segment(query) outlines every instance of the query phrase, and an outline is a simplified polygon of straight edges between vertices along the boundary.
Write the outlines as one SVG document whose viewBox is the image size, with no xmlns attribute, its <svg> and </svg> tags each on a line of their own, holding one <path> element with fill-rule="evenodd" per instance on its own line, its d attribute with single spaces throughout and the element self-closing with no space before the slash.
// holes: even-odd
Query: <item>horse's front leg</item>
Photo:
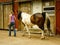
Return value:
<svg viewBox="0 0 60 45">
<path fill-rule="evenodd" d="M 26 28 L 24 26 L 23 33 L 24 31 L 23 36 L 24 36 L 26 32 L 25 31 Z"/>
<path fill-rule="evenodd" d="M 28 33 L 30 39 L 30 33 L 29 29 L 27 25 L 25 25 L 25 27 Z"/>
</svg>

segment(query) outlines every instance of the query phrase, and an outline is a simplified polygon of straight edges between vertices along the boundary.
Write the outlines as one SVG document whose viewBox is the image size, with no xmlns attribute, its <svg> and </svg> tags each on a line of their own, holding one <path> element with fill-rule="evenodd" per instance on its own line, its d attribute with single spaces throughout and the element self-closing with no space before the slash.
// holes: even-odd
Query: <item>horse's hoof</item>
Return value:
<svg viewBox="0 0 60 45">
<path fill-rule="evenodd" d="M 31 39 L 31 36 L 28 36 L 29 39 Z"/>
<path fill-rule="evenodd" d="M 26 35 L 21 35 L 24 37 Z"/>
<path fill-rule="evenodd" d="M 54 37 L 55 35 L 54 34 L 50 34 L 50 37 Z"/>
<path fill-rule="evenodd" d="M 41 40 L 44 40 L 45 38 L 46 37 L 41 37 Z"/>
</svg>

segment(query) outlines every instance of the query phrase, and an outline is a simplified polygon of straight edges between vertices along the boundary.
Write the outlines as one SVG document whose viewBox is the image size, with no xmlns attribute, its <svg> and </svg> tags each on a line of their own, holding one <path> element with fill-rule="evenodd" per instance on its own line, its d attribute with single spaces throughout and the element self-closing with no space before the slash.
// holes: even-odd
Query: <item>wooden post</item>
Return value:
<svg viewBox="0 0 60 45">
<path fill-rule="evenodd" d="M 60 34 L 60 0 L 56 0 L 56 34 Z"/>
<path fill-rule="evenodd" d="M 18 13 L 18 4 L 17 0 L 14 0 L 13 3 L 13 9 L 16 19 L 15 23 L 16 21 L 15 26 L 17 30 L 18 28 L 18 21 L 17 17 Z"/>
</svg>

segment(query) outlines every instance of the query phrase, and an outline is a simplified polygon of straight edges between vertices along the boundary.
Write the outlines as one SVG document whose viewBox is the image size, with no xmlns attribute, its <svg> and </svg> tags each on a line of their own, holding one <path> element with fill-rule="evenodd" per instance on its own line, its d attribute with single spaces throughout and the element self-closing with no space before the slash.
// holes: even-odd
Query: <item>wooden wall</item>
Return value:
<svg viewBox="0 0 60 45">
<path fill-rule="evenodd" d="M 9 15 L 12 10 L 12 5 L 3 5 L 3 13 L 4 11 L 3 15 L 3 19 L 4 23 L 3 21 L 4 25 L 3 24 L 5 30 L 6 28 L 7 30 L 8 26 Z"/>
<path fill-rule="evenodd" d="M 17 18 L 17 13 L 18 9 L 17 6 L 18 8 L 18 3 L 14 1 L 16 1 L 17 0 L 13 0 L 14 2 L 14 4 L 10 3 L 13 1 L 11 0 L 0 0 L 0 3 L 3 7 L 2 13 L 3 11 L 2 15 L 3 13 L 3 23 L 2 21 L 3 25 L 3 29 L 7 29 L 8 27 L 8 16 L 11 11 L 14 10 L 15 15 Z M 17 23 L 18 24 L 16 19 L 16 27 L 18 26 Z M 13 6 L 12 7 L 12 5 L 13 5 Z M 13 9 L 12 10 L 12 8 L 13 8 Z M 1 10 L 0 9 L 0 11 L 1 11 Z"/>
<path fill-rule="evenodd" d="M 3 7 L 0 3 L 0 29 L 3 29 Z"/>
<path fill-rule="evenodd" d="M 0 0 L 0 2 L 11 2 L 13 0 Z"/>
<path fill-rule="evenodd" d="M 31 2 L 20 2 L 19 5 L 19 9 L 17 9 L 23 12 L 25 12 L 31 14 Z"/>
</svg>

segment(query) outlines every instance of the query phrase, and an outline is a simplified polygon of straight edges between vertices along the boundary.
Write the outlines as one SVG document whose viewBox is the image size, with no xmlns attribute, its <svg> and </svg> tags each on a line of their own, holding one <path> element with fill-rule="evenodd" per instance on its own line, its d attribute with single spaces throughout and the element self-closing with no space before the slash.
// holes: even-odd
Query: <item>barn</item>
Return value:
<svg viewBox="0 0 60 45">
<path fill-rule="evenodd" d="M 47 44 L 52 45 L 57 45 L 58 44 L 59 45 L 60 43 L 59 44 L 60 38 L 59 39 L 60 35 L 60 22 L 59 17 L 60 19 L 59 15 L 60 13 L 59 9 L 60 11 L 60 5 L 59 7 L 60 1 L 60 0 L 0 0 L 0 34 L 1 32 L 0 38 L 1 36 L 0 41 L 1 45 L 33 45 L 37 45 L 38 42 L 38 45 L 41 45 L 39 44 L 44 45 L 46 44 L 47 45 Z M 27 33 L 25 37 L 20 36 L 22 35 L 22 31 L 24 28 L 24 27 L 23 23 L 19 20 L 17 18 L 16 23 L 16 25 L 15 23 L 17 31 L 16 34 L 18 36 L 15 37 L 11 36 L 10 38 L 8 35 L 8 27 L 9 15 L 12 10 L 13 10 L 16 17 L 18 16 L 19 11 L 25 12 L 31 15 L 37 13 L 39 13 L 46 12 L 46 16 L 47 14 L 50 18 L 50 26 L 54 36 L 53 37 L 49 37 L 46 39 L 44 40 L 46 41 L 41 41 L 40 36 L 40 30 L 37 30 L 37 31 L 33 29 L 35 31 L 31 31 L 33 32 L 31 36 L 33 38 L 31 39 L 27 39 L 28 35 L 27 37 Z M 47 25 L 44 25 L 44 29 L 47 29 Z M 13 30 L 12 33 L 13 35 Z M 56 44 L 55 42 L 56 40 Z M 26 32 L 26 31 L 25 30 L 25 32 Z M 38 33 L 35 33 L 36 32 Z M 6 35 L 6 36 L 5 37 L 5 35 Z M 39 39 L 38 40 L 38 38 L 39 38 Z M 26 39 L 26 40 L 25 41 L 25 39 Z M 5 41 L 6 40 L 8 41 Z M 36 43 L 35 44 L 35 42 L 36 42 Z M 24 43 L 25 44 L 23 44 L 23 43 Z"/>
</svg>

